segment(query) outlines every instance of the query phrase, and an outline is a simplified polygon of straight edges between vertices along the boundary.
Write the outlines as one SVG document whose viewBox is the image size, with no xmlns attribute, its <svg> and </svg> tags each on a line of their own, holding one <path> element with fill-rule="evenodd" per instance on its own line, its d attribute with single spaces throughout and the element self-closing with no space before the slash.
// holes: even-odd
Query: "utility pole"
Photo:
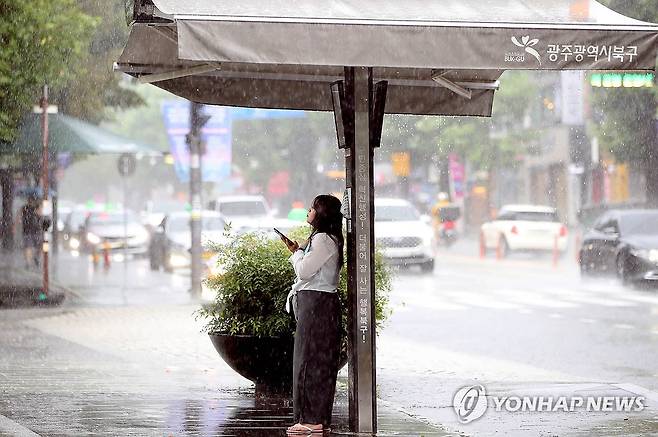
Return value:
<svg viewBox="0 0 658 437">
<path fill-rule="evenodd" d="M 190 153 L 190 185 L 191 215 L 190 225 L 191 233 L 191 293 L 194 298 L 200 298 L 201 294 L 201 218 L 202 202 L 201 198 L 202 168 L 202 156 L 204 151 L 201 135 L 201 129 L 209 119 L 211 117 L 201 114 L 203 105 L 195 102 L 191 102 L 190 111 L 190 130 L 187 136 L 187 142 Z"/>
<path fill-rule="evenodd" d="M 48 131 L 48 86 L 44 85 L 41 101 L 42 115 L 42 182 L 43 196 L 42 213 L 47 212 L 49 186 Z M 42 247 L 43 253 L 43 286 L 42 295 L 43 299 L 47 298 L 49 289 L 49 248 L 48 233 L 47 229 L 42 229 L 43 235 L 43 243 Z"/>
</svg>

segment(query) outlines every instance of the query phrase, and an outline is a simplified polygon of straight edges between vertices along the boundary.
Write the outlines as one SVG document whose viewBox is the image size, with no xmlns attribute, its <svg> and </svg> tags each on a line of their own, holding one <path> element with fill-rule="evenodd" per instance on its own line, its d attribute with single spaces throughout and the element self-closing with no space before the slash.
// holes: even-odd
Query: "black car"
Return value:
<svg viewBox="0 0 658 437">
<path fill-rule="evenodd" d="M 605 213 L 597 219 L 592 229 L 584 237 L 580 251 L 580 270 L 583 275 L 602 273 L 616 274 L 624 283 L 658 281 L 658 210 L 652 209 L 641 210 L 611 210 Z"/>
</svg>

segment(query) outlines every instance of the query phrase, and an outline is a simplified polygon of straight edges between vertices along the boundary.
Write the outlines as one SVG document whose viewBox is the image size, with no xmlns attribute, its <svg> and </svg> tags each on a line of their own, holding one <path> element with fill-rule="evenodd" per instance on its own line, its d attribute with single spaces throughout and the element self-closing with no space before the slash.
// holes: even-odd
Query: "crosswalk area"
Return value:
<svg viewBox="0 0 658 437">
<path fill-rule="evenodd" d="M 423 275 L 414 271 L 399 271 L 394 278 L 391 301 L 394 311 L 405 312 L 420 308 L 436 311 L 467 311 L 475 309 L 483 309 L 495 311 L 509 311 L 521 314 L 537 314 L 556 319 L 566 318 L 586 324 L 595 324 L 600 313 L 621 314 L 625 311 L 638 312 L 656 321 L 650 330 L 658 336 L 658 289 L 637 289 L 623 286 L 613 278 L 583 280 L 573 267 L 560 269 L 540 268 L 528 269 L 525 262 L 485 262 L 481 264 L 459 260 L 446 260 L 443 265 L 439 265 L 431 275 Z M 632 320 L 613 324 L 620 329 L 633 329 L 634 325 Z"/>
</svg>

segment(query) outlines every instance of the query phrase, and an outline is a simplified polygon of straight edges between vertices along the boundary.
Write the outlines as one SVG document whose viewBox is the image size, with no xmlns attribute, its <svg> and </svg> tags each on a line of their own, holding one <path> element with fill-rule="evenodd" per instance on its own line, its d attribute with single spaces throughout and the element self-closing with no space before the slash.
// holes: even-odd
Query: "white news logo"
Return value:
<svg viewBox="0 0 658 437">
<path fill-rule="evenodd" d="M 490 396 L 492 403 L 493 411 L 498 412 L 572 412 L 576 411 L 599 412 L 637 412 L 645 410 L 647 400 L 642 396 L 510 396 Z M 462 387 L 456 392 L 453 399 L 453 407 L 460 423 L 467 424 L 483 416 L 489 406 L 484 386 L 480 385 Z"/>
<path fill-rule="evenodd" d="M 481 385 L 474 385 L 476 386 L 463 387 L 455 393 L 453 400 L 453 407 L 457 415 L 458 419 L 461 423 L 469 423 L 481 417 L 485 412 L 487 408 L 486 392 L 484 387 Z"/>
</svg>

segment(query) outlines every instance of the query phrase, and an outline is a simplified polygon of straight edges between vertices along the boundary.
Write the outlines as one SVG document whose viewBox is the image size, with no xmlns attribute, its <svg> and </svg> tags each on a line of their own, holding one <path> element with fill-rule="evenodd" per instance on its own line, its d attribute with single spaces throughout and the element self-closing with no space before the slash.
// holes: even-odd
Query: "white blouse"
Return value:
<svg viewBox="0 0 658 437">
<path fill-rule="evenodd" d="M 319 233 L 314 235 L 308 246 L 304 249 L 299 249 L 292 254 L 289 259 L 294 269 L 296 276 L 296 280 L 286 300 L 286 311 L 290 313 L 290 302 L 292 297 L 294 310 L 296 307 L 295 303 L 297 291 L 302 290 L 310 290 L 336 293 L 339 280 L 338 262 L 339 258 L 338 245 L 327 233 Z"/>
</svg>

